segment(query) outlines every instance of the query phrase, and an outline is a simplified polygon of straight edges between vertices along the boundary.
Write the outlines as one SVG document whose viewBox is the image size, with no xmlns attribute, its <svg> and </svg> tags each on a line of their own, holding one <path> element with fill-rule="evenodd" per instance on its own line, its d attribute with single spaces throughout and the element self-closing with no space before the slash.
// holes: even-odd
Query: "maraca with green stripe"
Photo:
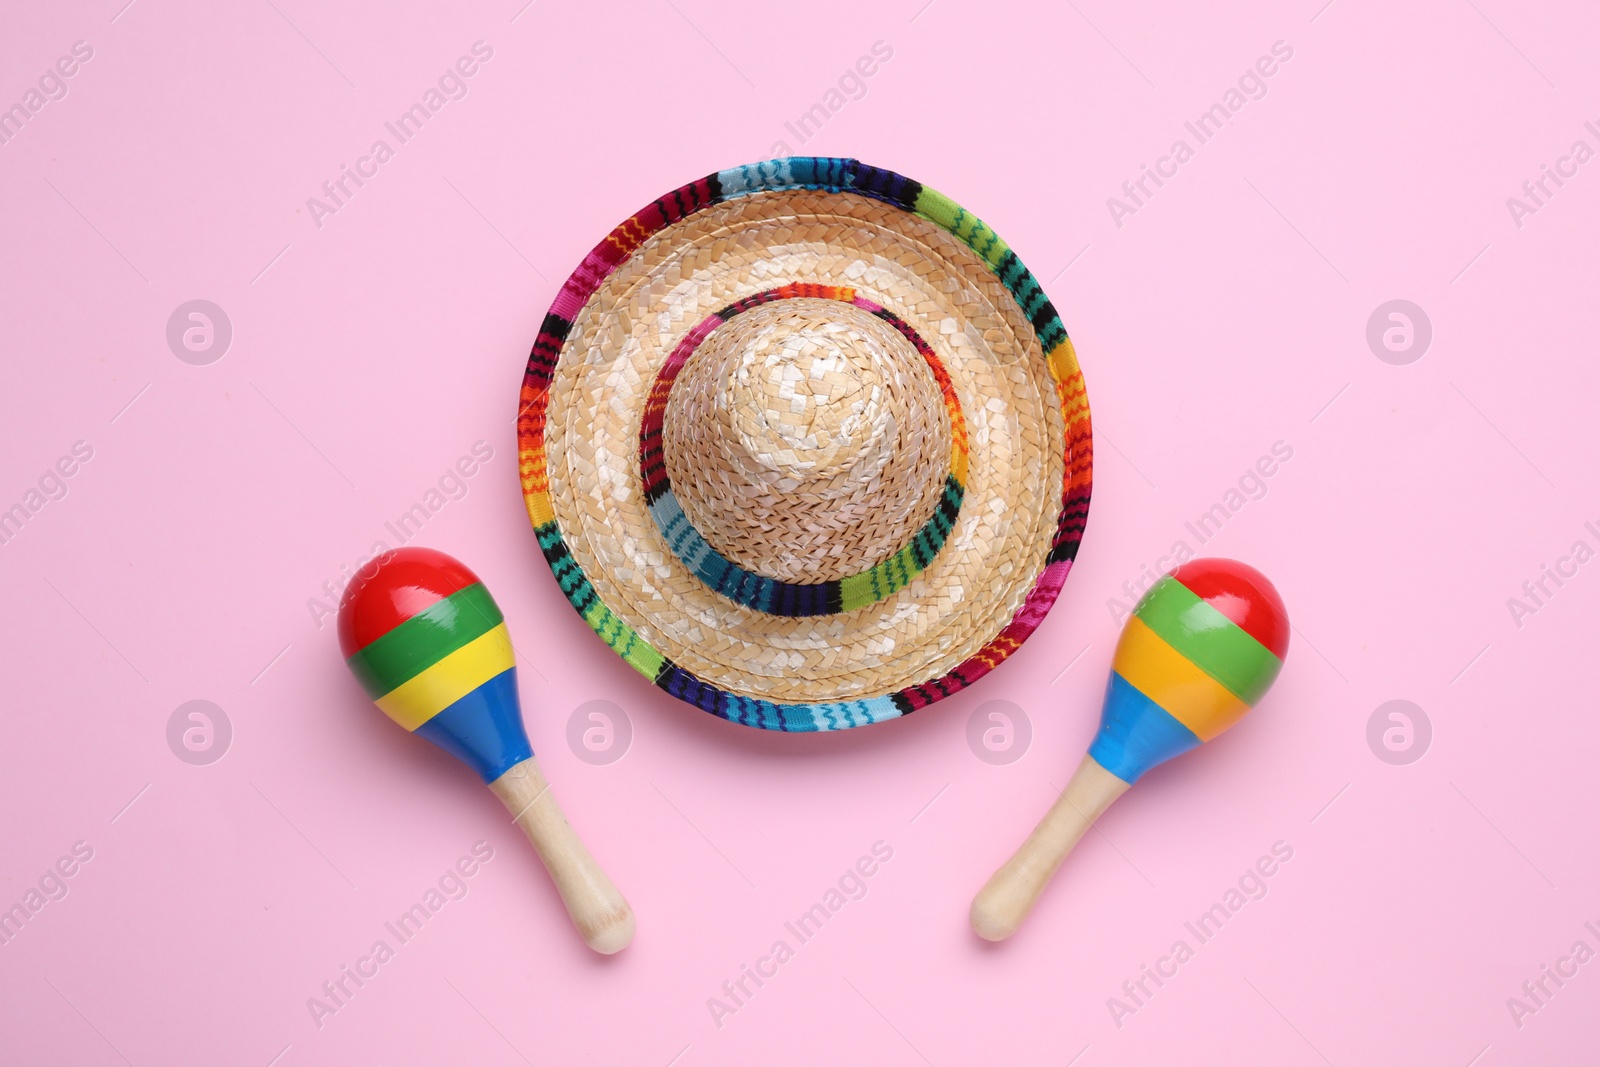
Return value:
<svg viewBox="0 0 1600 1067">
<path fill-rule="evenodd" d="M 1115 649 L 1099 732 L 1061 795 L 1013 856 L 997 870 L 974 898 L 969 920 L 975 932 L 988 941 L 1011 937 L 1028 915 L 1055 871 L 1097 818 L 1148 770 L 1219 735 L 1239 720 L 1266 693 L 1281 671 L 1291 630 L 1284 605 L 1272 583 L 1256 569 L 1231 559 L 1200 559 L 1185 564 L 1158 581 L 1138 603 Z"/>
<path fill-rule="evenodd" d="M 371 578 L 358 577 L 345 592 L 339 615 L 339 638 L 348 666 L 380 709 L 407 730 L 422 735 L 466 762 L 488 783 L 532 754 L 522 720 L 516 686 L 513 650 L 501 611 L 477 576 L 456 559 L 426 548 L 407 548 L 383 554 L 367 566 L 373 571 Z"/>
<path fill-rule="evenodd" d="M 512 647 L 502 613 L 478 577 L 455 558 L 427 548 L 406 547 L 381 554 L 364 566 L 342 596 L 337 634 L 349 668 L 378 707 L 401 726 L 434 742 L 472 767 L 506 807 L 536 849 L 577 929 L 591 948 L 607 955 L 630 943 L 636 924 L 630 906 L 578 837 L 557 803 L 533 755 L 522 719 Z"/>
<path fill-rule="evenodd" d="M 1289 641 L 1289 625 L 1283 604 L 1272 584 L 1255 569 L 1230 559 L 1192 560 L 1158 581 L 1142 598 L 1125 627 L 1115 653 L 1099 732 L 1088 753 L 1104 768 L 1130 784 L 1151 768 L 1218 735 L 1236 722 L 1266 693 L 1281 669 Z"/>
</svg>

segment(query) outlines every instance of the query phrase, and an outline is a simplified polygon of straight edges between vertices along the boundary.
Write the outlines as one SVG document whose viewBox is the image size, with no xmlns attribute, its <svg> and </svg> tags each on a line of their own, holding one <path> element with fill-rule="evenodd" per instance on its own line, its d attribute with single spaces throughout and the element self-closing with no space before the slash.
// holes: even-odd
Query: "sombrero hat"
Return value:
<svg viewBox="0 0 1600 1067">
<path fill-rule="evenodd" d="M 614 229 L 570 275 L 543 321 L 524 375 L 518 419 L 520 477 L 537 540 L 566 598 L 607 645 L 658 687 L 706 711 L 749 726 L 788 731 L 835 730 L 902 716 L 966 688 L 998 665 L 1030 635 L 1056 600 L 1079 544 L 1090 500 L 1092 453 L 1088 402 L 1071 341 L 1036 279 L 992 230 L 941 194 L 906 177 L 844 158 L 792 158 L 721 171 L 667 193 Z"/>
</svg>

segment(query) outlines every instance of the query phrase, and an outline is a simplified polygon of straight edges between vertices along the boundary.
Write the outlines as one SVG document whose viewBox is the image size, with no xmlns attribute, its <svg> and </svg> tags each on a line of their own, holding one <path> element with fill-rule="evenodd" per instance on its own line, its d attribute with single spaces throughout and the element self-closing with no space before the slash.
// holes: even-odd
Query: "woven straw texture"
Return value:
<svg viewBox="0 0 1600 1067">
<path fill-rule="evenodd" d="M 540 546 L 570 603 L 615 651 L 658 686 L 706 711 L 747 725 L 790 731 L 839 729 L 901 716 L 971 685 L 1022 644 L 1054 602 L 1073 560 L 1088 510 L 1092 463 L 1088 406 L 1071 341 L 1033 278 L 993 231 L 938 193 L 893 173 L 843 159 L 788 159 L 716 173 L 661 198 L 619 226 L 574 270 L 545 319 L 525 373 L 518 419 L 520 478 Z"/>
</svg>

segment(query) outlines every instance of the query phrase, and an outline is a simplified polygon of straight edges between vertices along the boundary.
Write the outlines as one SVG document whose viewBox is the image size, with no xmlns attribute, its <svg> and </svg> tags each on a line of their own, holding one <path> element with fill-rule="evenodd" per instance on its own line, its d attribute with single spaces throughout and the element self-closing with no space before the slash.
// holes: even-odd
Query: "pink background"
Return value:
<svg viewBox="0 0 1600 1067">
<path fill-rule="evenodd" d="M 1426 0 L 1402 11 L 1366 0 L 1148 7 L 907 1 L 853 10 L 661 0 L 613 5 L 509 1 L 410 5 L 101 0 L 9 6 L 0 38 L 0 105 L 10 106 L 80 39 L 94 55 L 0 152 L 0 331 L 7 363 L 0 413 L 0 507 L 11 507 L 80 439 L 94 455 L 0 552 L 7 695 L 0 725 L 0 906 L 10 907 L 78 840 L 94 855 L 0 952 L 0 1060 L 18 1064 L 850 1063 L 1546 1064 L 1594 1056 L 1600 963 L 1589 963 L 1519 1028 L 1505 1002 L 1600 922 L 1592 667 L 1600 565 L 1585 566 L 1518 627 L 1506 602 L 1598 523 L 1594 290 L 1600 163 L 1590 163 L 1518 227 L 1505 203 L 1600 121 L 1600 13 L 1580 3 Z M 1078 345 L 1098 431 L 1094 504 L 1078 565 L 1052 615 L 1008 665 L 973 690 L 903 721 L 835 737 L 764 736 L 689 710 L 623 667 L 561 600 L 528 526 L 517 485 L 512 416 L 526 352 L 556 285 L 608 229 L 658 194 L 717 168 L 768 157 L 780 141 L 796 153 L 853 155 L 928 182 L 991 222 L 1044 281 Z M 468 560 L 499 598 L 526 663 L 520 682 L 533 744 L 573 820 L 636 907 L 638 940 L 614 960 L 583 949 L 534 857 L 491 795 L 444 755 L 397 731 L 363 699 L 309 605 L 481 438 L 495 455 L 416 539 Z M 1016 940 L 991 948 L 965 927 L 970 896 L 1041 814 L 1088 744 L 1118 627 L 1106 605 L 1279 440 L 1294 454 L 1204 551 L 1250 560 L 1276 580 L 1297 626 L 1285 673 L 1261 708 L 1225 738 L 1143 780 L 1086 840 Z M 335 1015 L 316 1025 L 306 1003 L 481 838 L 496 857 Z M 494 57 L 342 210 L 314 225 L 305 205 L 479 39 Z M 706 1005 L 880 839 L 894 859 L 720 1029 Z M 1108 1003 L 1280 839 L 1295 857 L 1136 1014 L 1114 1022 Z M 1294 57 L 1120 228 L 1106 205 L 1280 39 Z M 632 721 L 632 749 L 610 766 L 581 762 L 565 741 L 568 715 L 589 700 L 614 701 Z M 167 317 L 194 297 L 221 305 L 235 333 L 221 361 L 194 367 L 168 350 Z M 235 734 L 221 761 L 192 767 L 168 749 L 167 719 L 191 698 L 224 708 Z M 1368 316 L 1396 297 L 1425 309 L 1434 340 L 1419 362 L 1390 366 L 1367 347 Z M 1392 698 L 1419 704 L 1435 735 L 1421 761 L 1392 767 L 1368 748 L 1367 719 Z M 1034 733 L 1021 760 L 995 767 L 968 749 L 968 718 L 993 699 L 1023 707 Z M 878 40 L 894 55 L 803 147 L 785 130 Z"/>
</svg>

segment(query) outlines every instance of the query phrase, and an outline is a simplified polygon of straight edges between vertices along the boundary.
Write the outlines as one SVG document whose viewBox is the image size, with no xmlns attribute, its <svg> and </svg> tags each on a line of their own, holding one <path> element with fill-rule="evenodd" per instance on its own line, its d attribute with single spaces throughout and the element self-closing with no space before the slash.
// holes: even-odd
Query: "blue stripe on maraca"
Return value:
<svg viewBox="0 0 1600 1067">
<path fill-rule="evenodd" d="M 1188 728 L 1113 670 L 1110 676 L 1099 731 L 1088 753 L 1103 767 L 1130 785 L 1151 768 L 1200 744 L 1200 739 Z"/>
<path fill-rule="evenodd" d="M 514 666 L 493 677 L 445 708 L 416 728 L 415 733 L 425 737 L 471 766 L 486 783 L 493 782 L 514 765 L 530 758 L 533 753 L 522 722 Z"/>
</svg>

